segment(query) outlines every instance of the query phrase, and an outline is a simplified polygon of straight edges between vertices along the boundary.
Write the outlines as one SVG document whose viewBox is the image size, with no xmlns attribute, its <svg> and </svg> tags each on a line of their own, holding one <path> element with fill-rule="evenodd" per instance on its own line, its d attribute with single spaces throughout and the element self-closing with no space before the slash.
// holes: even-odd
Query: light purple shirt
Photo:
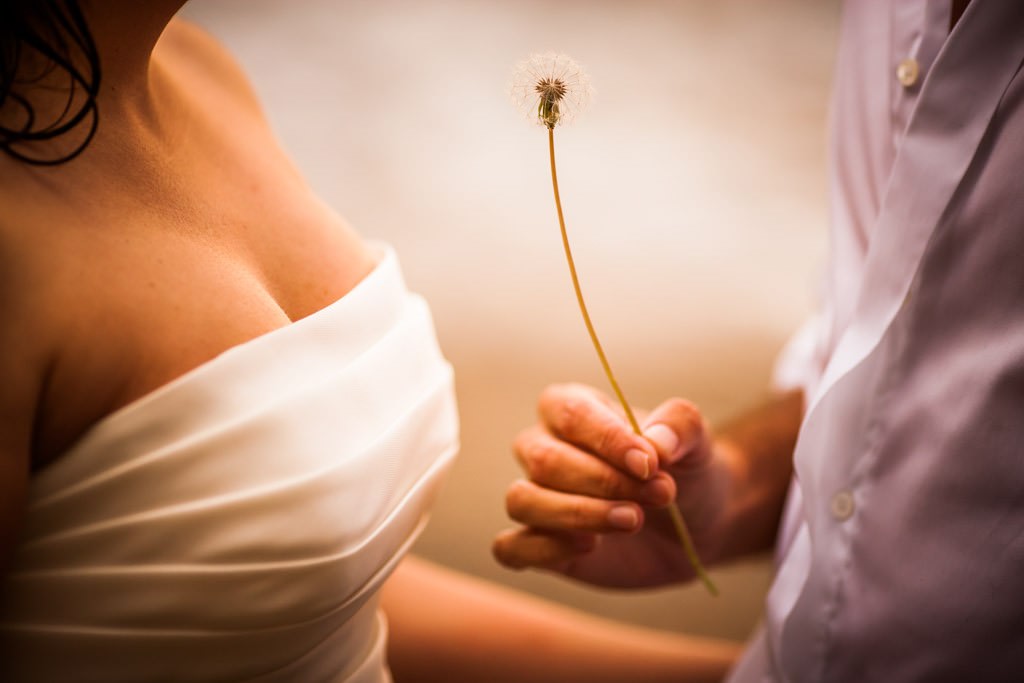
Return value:
<svg viewBox="0 0 1024 683">
<path fill-rule="evenodd" d="M 766 602 L 765 623 L 730 679 L 736 682 L 771 681 L 1024 681 L 1024 71 L 1024 0 L 974 0 L 950 33 L 950 0 L 848 0 L 844 6 L 833 108 L 831 151 L 831 251 L 822 311 L 802 339 L 811 342 L 802 358 L 809 401 L 795 456 L 795 478 L 780 537 L 777 576 Z"/>
</svg>

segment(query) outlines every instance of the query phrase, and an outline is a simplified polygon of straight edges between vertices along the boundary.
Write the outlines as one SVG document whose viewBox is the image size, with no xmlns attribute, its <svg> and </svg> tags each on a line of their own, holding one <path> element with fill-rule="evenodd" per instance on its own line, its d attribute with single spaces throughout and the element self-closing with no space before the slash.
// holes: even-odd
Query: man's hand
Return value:
<svg viewBox="0 0 1024 683">
<path fill-rule="evenodd" d="M 643 437 L 637 436 L 609 398 L 587 386 L 572 384 L 550 386 L 540 395 L 538 424 L 524 431 L 515 441 L 515 454 L 528 477 L 511 484 L 505 497 L 509 516 L 526 526 L 500 533 L 492 549 L 498 561 L 512 568 L 538 567 L 555 571 L 592 584 L 614 587 L 656 586 L 694 577 L 665 508 L 673 499 L 677 502 L 703 561 L 714 563 L 727 531 L 726 511 L 731 479 L 728 449 L 714 446 L 703 416 L 692 403 L 670 398 L 642 420 Z"/>
</svg>

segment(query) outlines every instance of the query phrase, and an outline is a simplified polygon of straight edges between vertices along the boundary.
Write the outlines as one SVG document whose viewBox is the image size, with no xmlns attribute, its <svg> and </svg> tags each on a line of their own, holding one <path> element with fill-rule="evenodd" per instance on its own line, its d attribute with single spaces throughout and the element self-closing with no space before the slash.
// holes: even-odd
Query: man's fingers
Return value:
<svg viewBox="0 0 1024 683">
<path fill-rule="evenodd" d="M 550 385 L 542 392 L 539 403 L 539 412 L 543 425 L 556 436 L 600 457 L 619 469 L 643 480 L 649 479 L 657 472 L 658 458 L 654 446 L 647 440 L 633 433 L 629 425 L 604 398 L 588 387 L 577 384 Z"/>
<path fill-rule="evenodd" d="M 492 545 L 492 554 L 504 566 L 514 569 L 522 569 L 528 567 L 544 567 L 557 569 L 558 565 L 569 561 L 592 550 L 597 542 L 593 534 L 560 534 L 525 528 L 505 530 L 498 535 Z"/>
<path fill-rule="evenodd" d="M 544 488 L 526 480 L 519 480 L 510 486 L 506 495 L 507 514 L 513 519 L 527 526 L 554 531 L 600 533 L 616 531 L 631 532 L 638 530 L 643 525 L 643 510 L 635 503 L 623 501 L 612 501 L 559 492 Z"/>
<path fill-rule="evenodd" d="M 646 482 L 642 482 L 594 456 L 556 438 L 540 427 L 536 426 L 522 432 L 514 442 L 514 451 L 517 459 L 531 481 L 543 487 L 558 491 L 611 500 L 632 500 L 642 504 L 658 506 L 666 505 L 674 499 L 676 490 L 673 480 L 664 473 L 660 473 Z"/>
<path fill-rule="evenodd" d="M 677 398 L 673 398 L 666 401 L 648 415 L 643 428 L 644 437 L 655 447 L 662 467 L 680 463 L 684 456 L 689 456 L 687 465 L 699 465 L 710 456 L 706 423 L 700 411 L 693 403 Z"/>
</svg>

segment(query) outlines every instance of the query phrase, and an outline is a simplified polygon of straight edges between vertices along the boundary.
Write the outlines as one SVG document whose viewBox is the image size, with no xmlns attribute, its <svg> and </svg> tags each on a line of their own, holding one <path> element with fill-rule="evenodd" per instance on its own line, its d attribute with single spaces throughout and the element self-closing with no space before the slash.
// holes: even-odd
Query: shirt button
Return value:
<svg viewBox="0 0 1024 683">
<path fill-rule="evenodd" d="M 830 508 L 831 513 L 836 520 L 840 521 L 844 521 L 850 518 L 854 514 L 855 504 L 851 492 L 845 490 L 839 492 L 834 495 L 831 501 Z"/>
<path fill-rule="evenodd" d="M 896 71 L 897 79 L 904 88 L 909 88 L 916 84 L 920 73 L 920 67 L 918 61 L 909 57 L 902 60 L 897 67 Z"/>
</svg>

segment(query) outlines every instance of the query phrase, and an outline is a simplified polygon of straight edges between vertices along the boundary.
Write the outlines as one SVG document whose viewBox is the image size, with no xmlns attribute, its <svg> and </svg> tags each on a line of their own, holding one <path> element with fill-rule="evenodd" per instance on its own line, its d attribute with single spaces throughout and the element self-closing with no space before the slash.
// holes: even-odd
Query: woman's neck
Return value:
<svg viewBox="0 0 1024 683">
<path fill-rule="evenodd" d="M 154 57 L 154 49 L 164 30 L 185 0 L 82 0 L 80 4 L 99 57 L 100 81 L 96 102 L 99 123 L 95 136 L 83 152 L 70 163 L 51 167 L 34 167 L 10 158 L 0 159 L 0 174 L 12 191 L 57 190 L 68 200 L 70 194 L 80 192 L 86 195 L 113 178 L 112 170 L 128 176 L 152 165 L 152 157 L 172 147 L 175 134 L 168 122 L 173 120 L 173 97 Z M 28 93 L 39 120 L 55 120 L 67 104 L 68 82 L 60 70 L 54 70 L 45 82 L 41 82 Z M 25 149 L 36 158 L 60 158 L 81 144 L 88 132 L 88 119 L 78 128 L 56 139 L 33 143 Z M 87 75 L 91 70 L 80 54 L 70 56 Z"/>
<path fill-rule="evenodd" d="M 150 107 L 152 92 L 151 72 L 153 50 L 162 33 L 185 0 L 147 0 L 143 3 L 136 0 L 89 0 L 81 5 L 101 59 L 102 79 L 100 96 L 106 109 L 145 109 Z"/>
</svg>

